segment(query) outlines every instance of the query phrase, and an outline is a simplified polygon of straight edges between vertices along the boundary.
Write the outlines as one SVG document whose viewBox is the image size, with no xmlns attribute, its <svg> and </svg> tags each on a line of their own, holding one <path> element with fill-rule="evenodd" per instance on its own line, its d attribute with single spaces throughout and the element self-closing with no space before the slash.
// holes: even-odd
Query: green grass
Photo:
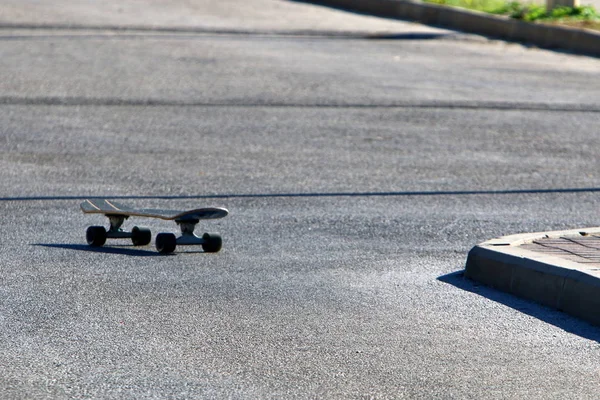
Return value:
<svg viewBox="0 0 600 400">
<path fill-rule="evenodd" d="M 426 2 L 443 5 L 465 8 L 484 12 L 489 13 L 500 14 L 504 13 L 506 7 L 507 1 L 505 0 L 425 0 Z"/>
<path fill-rule="evenodd" d="M 558 24 L 581 27 L 600 30 L 600 13 L 591 6 L 563 7 L 558 7 L 550 11 L 547 10 L 545 6 L 531 3 L 521 3 L 517 1 L 499 0 L 423 0 L 430 3 L 464 8 L 493 14 L 504 15 L 517 19 L 531 22 L 535 21 L 547 23 Z"/>
</svg>

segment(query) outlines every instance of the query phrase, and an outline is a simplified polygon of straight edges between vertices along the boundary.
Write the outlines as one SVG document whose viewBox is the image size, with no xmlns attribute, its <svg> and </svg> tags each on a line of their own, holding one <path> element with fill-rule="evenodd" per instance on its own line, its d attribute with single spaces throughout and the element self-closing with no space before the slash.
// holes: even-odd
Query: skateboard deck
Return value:
<svg viewBox="0 0 600 400">
<path fill-rule="evenodd" d="M 94 213 L 108 215 L 120 215 L 128 217 L 131 216 L 155 218 L 166 220 L 195 219 L 215 219 L 222 218 L 228 215 L 228 209 L 211 207 L 209 208 L 202 208 L 185 211 L 161 209 L 150 209 L 144 208 L 138 209 L 132 208 L 122 204 L 104 199 L 88 199 L 79 205 L 84 213 Z"/>
<path fill-rule="evenodd" d="M 165 220 L 173 220 L 181 227 L 181 236 L 177 237 L 171 233 L 159 233 L 156 238 L 156 247 L 159 252 L 165 254 L 173 253 L 177 245 L 201 245 L 205 252 L 219 252 L 222 246 L 221 235 L 205 233 L 200 237 L 194 234 L 194 229 L 200 220 L 222 218 L 228 215 L 228 209 L 217 207 L 199 208 L 185 211 L 164 209 L 134 208 L 112 201 L 104 199 L 90 199 L 80 203 L 80 208 L 84 213 L 105 215 L 110 220 L 110 226 L 108 230 L 101 226 L 89 226 L 86 232 L 86 239 L 89 245 L 95 247 L 103 246 L 107 239 L 131 239 L 134 245 L 139 246 L 146 245 L 151 242 L 151 231 L 147 228 L 134 226 L 130 232 L 120 229 L 126 219 L 132 216 L 138 217 L 157 218 Z"/>
</svg>

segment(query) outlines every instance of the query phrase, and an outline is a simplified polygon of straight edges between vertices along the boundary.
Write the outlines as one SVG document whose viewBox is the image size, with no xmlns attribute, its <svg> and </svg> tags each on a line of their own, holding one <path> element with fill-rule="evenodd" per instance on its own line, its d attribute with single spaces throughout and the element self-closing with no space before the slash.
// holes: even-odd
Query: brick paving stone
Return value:
<svg viewBox="0 0 600 400">
<path fill-rule="evenodd" d="M 530 243 L 524 244 L 520 247 L 532 251 L 547 254 L 583 264 L 589 267 L 596 267 L 600 268 L 600 236 L 593 235 L 587 236 L 565 236 L 558 238 L 544 238 L 535 240 Z"/>
</svg>

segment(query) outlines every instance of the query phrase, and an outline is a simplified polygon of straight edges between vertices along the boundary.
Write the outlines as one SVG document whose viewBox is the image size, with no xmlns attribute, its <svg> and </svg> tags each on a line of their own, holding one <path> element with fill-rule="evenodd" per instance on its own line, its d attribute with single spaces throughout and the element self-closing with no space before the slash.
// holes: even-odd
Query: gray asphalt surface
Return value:
<svg viewBox="0 0 600 400">
<path fill-rule="evenodd" d="M 42 2 L 7 2 L 0 13 L 0 243 L 0 390 L 5 398 L 589 398 L 597 397 L 600 330 L 569 316 L 478 285 L 461 277 L 468 250 L 477 242 L 512 233 L 598 226 L 600 109 L 596 59 L 527 48 L 408 23 L 380 20 L 303 4 L 266 0 L 253 2 L 178 2 L 168 9 L 155 2 L 128 2 L 119 13 L 118 3 Z M 109 197 L 131 205 L 185 209 L 200 206 L 225 206 L 231 216 L 199 226 L 198 231 L 219 232 L 225 237 L 222 253 L 206 254 L 191 246 L 172 256 L 158 256 L 152 246 L 137 248 L 120 241 L 96 251 L 85 244 L 85 227 L 104 223 L 104 217 L 81 214 L 78 204 L 84 197 Z M 167 221 L 132 219 L 126 225 L 149 225 L 154 233 L 177 230 Z M 375 34 L 395 39 L 366 39 Z M 107 29 L 131 26 L 139 30 Z"/>
</svg>

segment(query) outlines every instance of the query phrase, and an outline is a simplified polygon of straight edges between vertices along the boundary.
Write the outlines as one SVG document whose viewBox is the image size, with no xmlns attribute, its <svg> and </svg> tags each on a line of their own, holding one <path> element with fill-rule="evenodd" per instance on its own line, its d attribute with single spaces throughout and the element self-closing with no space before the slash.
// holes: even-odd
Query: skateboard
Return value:
<svg viewBox="0 0 600 400">
<path fill-rule="evenodd" d="M 196 225 L 203 219 L 215 219 L 222 218 L 228 215 L 228 210 L 224 208 L 202 208 L 185 211 L 158 209 L 135 209 L 122 204 L 104 199 L 90 199 L 79 204 L 84 213 L 105 215 L 109 220 L 110 226 L 108 230 L 103 226 L 91 226 L 87 228 L 86 235 L 87 242 L 90 246 L 97 247 L 103 246 L 107 239 L 131 239 L 134 246 L 142 246 L 150 243 L 152 236 L 150 229 L 143 227 L 134 226 L 131 231 L 124 231 L 121 227 L 126 219 L 132 216 L 139 217 L 156 218 L 175 221 L 181 229 L 181 236 L 177 237 L 172 233 L 159 233 L 156 237 L 155 243 L 158 253 L 167 254 L 174 252 L 178 245 L 201 245 L 205 252 L 219 252 L 222 247 L 222 239 L 220 235 L 205 233 L 200 237 L 193 233 Z"/>
</svg>

